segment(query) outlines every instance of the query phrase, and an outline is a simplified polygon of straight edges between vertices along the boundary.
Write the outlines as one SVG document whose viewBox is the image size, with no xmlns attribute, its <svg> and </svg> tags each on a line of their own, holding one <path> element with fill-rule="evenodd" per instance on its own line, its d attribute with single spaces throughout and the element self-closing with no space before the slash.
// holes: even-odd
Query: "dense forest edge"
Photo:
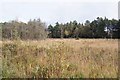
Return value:
<svg viewBox="0 0 120 80">
<path fill-rule="evenodd" d="M 73 38 L 77 39 L 82 38 L 112 38 L 116 39 L 120 38 L 120 20 L 118 20 L 114 19 L 110 20 L 107 18 L 97 17 L 96 19 L 90 22 L 89 20 L 85 20 L 87 21 L 84 23 L 77 22 L 76 20 L 65 23 L 61 23 L 57 22 L 56 23 L 53 27 L 53 25 L 48 25 L 48 26 L 43 22 L 39 19 L 30 20 L 26 23 L 15 20 L 14 20 L 7 22 L 0 23 L 0 36 L 1 34 L 3 41 L 4 39 L 13 40 L 19 39 L 24 40 L 29 40 L 27 39 L 34 40 L 39 40 L 49 38 Z"/>
</svg>

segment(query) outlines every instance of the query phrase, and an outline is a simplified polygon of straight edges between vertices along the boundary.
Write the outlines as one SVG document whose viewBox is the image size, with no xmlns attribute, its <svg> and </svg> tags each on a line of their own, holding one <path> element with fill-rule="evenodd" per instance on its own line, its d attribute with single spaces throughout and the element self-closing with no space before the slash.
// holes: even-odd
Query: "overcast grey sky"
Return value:
<svg viewBox="0 0 120 80">
<path fill-rule="evenodd" d="M 17 17 L 19 21 L 21 21 L 26 22 L 30 20 L 28 19 L 40 18 L 40 19 L 48 24 L 53 24 L 57 22 L 63 23 L 71 21 L 76 20 L 79 22 L 85 22 L 87 20 L 93 20 L 97 17 L 105 17 L 105 16 L 110 19 L 114 18 L 117 19 L 118 19 L 118 1 L 120 0 L 3 0 L 1 1 L 0 2 L 0 22 L 2 22 L 16 19 Z"/>
</svg>

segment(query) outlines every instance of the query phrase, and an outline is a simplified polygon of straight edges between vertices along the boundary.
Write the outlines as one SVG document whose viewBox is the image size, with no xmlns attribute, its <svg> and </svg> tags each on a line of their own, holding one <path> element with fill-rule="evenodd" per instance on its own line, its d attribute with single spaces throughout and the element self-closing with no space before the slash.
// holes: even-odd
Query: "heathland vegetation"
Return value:
<svg viewBox="0 0 120 80">
<path fill-rule="evenodd" d="M 45 39 L 47 40 L 31 41 L 32 40 L 26 41 L 3 41 L 2 46 L 2 54 L 3 58 L 2 61 L 3 69 L 2 76 L 6 78 L 117 78 L 118 76 L 118 44 L 117 40 L 109 39 L 110 40 L 102 39 L 81 39 L 77 40 L 73 39 Z"/>
</svg>

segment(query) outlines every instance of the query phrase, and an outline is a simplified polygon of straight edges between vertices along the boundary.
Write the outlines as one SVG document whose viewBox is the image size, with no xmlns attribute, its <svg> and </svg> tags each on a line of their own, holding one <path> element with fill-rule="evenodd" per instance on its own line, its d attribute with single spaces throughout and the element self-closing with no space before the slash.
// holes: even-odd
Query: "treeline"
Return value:
<svg viewBox="0 0 120 80">
<path fill-rule="evenodd" d="M 75 39 L 84 38 L 120 38 L 120 20 L 116 20 L 114 19 L 110 20 L 106 18 L 102 19 L 104 18 L 99 17 L 95 20 L 90 22 L 89 20 L 85 20 L 87 21 L 84 23 L 79 23 L 76 21 L 71 21 L 67 23 L 61 24 L 63 23 L 59 24 L 58 21 L 55 25 L 55 26 L 50 25 L 48 26 L 39 19 L 37 19 L 31 20 L 26 23 L 17 21 L 17 20 L 12 21 L 8 22 L 0 23 L 0 33 L 2 37 L 2 39 L 8 39 L 12 40 L 17 39 L 28 40 L 26 39 L 34 40 L 34 39 L 36 40 L 48 38 L 77 38 Z"/>
<path fill-rule="evenodd" d="M 77 38 L 75 39 L 84 38 L 120 38 L 120 19 L 119 21 L 114 19 L 110 20 L 109 20 L 105 17 L 104 19 L 99 17 L 97 19 L 91 22 L 89 20 L 85 20 L 87 21 L 83 24 L 84 23 L 79 23 L 76 21 L 71 21 L 67 23 L 63 24 L 62 23 L 60 24 L 57 22 L 55 26 L 49 25 L 48 28 L 49 34 L 47 35 L 51 38 Z"/>
<path fill-rule="evenodd" d="M 11 39 L 9 40 L 20 39 L 24 40 L 31 39 L 29 40 L 37 39 L 35 40 L 41 39 L 45 39 L 47 36 L 46 30 L 46 26 L 45 23 L 41 22 L 41 20 L 39 19 L 33 19 L 35 20 L 31 20 L 27 23 L 20 22 L 15 20 L 13 21 L 1 23 L 1 28 L 2 26 L 1 30 L 2 28 L 2 39 Z"/>
</svg>

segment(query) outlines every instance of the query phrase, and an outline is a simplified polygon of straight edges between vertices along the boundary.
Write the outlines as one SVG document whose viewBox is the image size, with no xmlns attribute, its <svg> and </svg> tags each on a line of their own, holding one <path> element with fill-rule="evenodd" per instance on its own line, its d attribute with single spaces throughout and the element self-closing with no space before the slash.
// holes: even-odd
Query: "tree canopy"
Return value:
<svg viewBox="0 0 120 80">
<path fill-rule="evenodd" d="M 55 26 L 49 25 L 48 28 L 49 34 L 47 35 L 51 38 L 61 38 L 61 36 L 64 38 L 78 38 L 76 39 L 81 38 L 120 38 L 120 20 L 114 20 L 116 19 L 109 20 L 105 17 L 104 19 L 100 17 L 97 17 L 97 19 L 90 22 L 89 20 L 85 20 L 87 21 L 83 24 L 84 23 L 79 23 L 75 20 L 76 21 L 71 21 L 64 24 L 60 24 L 57 22 Z"/>
<path fill-rule="evenodd" d="M 0 33 L 3 39 L 9 39 L 11 40 L 16 39 L 20 39 L 24 40 L 29 39 L 33 40 L 34 39 L 36 40 L 48 38 L 77 38 L 75 39 L 84 38 L 120 38 L 120 20 L 116 20 L 114 19 L 110 20 L 105 17 L 106 18 L 98 17 L 96 19 L 92 21 L 86 20 L 86 22 L 84 23 L 77 22 L 76 20 L 68 22 L 63 24 L 63 23 L 56 22 L 55 26 L 53 26 L 50 24 L 49 26 L 45 26 L 47 25 L 39 19 L 30 20 L 26 23 L 17 21 L 16 20 L 9 22 L 0 23 Z"/>
<path fill-rule="evenodd" d="M 16 21 L 7 22 L 1 23 L 2 25 L 2 38 L 5 39 L 12 39 L 10 40 L 17 39 L 22 39 L 23 40 L 30 39 L 34 40 L 33 39 L 39 40 L 37 39 L 45 39 L 47 36 L 46 30 L 46 26 L 45 23 L 41 22 L 41 20 L 39 19 L 33 19 L 35 20 L 31 20 L 27 23 L 20 22 Z"/>
</svg>

